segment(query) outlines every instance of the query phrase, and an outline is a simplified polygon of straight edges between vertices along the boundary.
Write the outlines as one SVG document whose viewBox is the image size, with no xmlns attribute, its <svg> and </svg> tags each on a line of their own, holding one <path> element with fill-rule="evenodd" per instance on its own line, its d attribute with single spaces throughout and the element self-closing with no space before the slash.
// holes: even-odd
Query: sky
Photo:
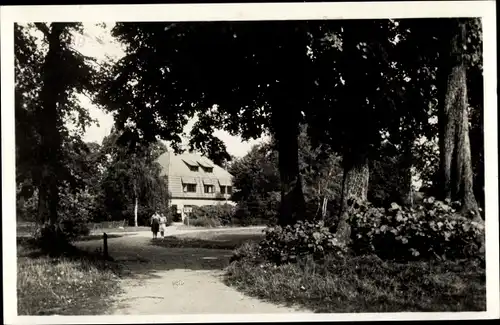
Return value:
<svg viewBox="0 0 500 325">
<path fill-rule="evenodd" d="M 109 58 L 115 61 L 124 56 L 123 46 L 114 39 L 111 35 L 111 30 L 115 23 L 105 23 L 105 26 L 99 26 L 94 23 L 83 23 L 84 28 L 83 35 L 75 34 L 73 47 L 86 56 L 94 57 L 99 61 L 103 61 Z M 108 135 L 113 125 L 113 119 L 112 115 L 104 111 L 95 105 L 86 97 L 82 95 L 79 99 L 83 107 L 87 108 L 92 118 L 98 121 L 88 127 L 83 136 L 84 141 L 101 143 L 104 137 Z M 228 132 L 221 130 L 217 130 L 214 134 L 225 143 L 228 153 L 236 157 L 242 157 L 256 144 L 260 143 L 266 139 L 266 137 L 248 141 L 243 141 L 239 136 L 231 136 Z M 184 130 L 184 134 L 188 134 L 196 121 L 196 117 L 188 122 Z M 188 139 L 184 135 L 182 144 L 186 144 Z"/>
</svg>

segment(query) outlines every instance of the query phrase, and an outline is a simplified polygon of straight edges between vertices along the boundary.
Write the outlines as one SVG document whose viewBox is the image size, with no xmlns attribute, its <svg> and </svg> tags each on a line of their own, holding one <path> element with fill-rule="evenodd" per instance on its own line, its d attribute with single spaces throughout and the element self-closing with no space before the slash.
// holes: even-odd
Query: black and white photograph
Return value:
<svg viewBox="0 0 500 325">
<path fill-rule="evenodd" d="M 430 319 L 483 319 L 499 318 L 496 18 L 495 1 L 430 2 L 410 3 L 325 3 L 62 6 L 5 6 L 1 7 L 2 143 L 2 208 L 4 323 L 62 324 L 69 321 L 100 322 L 262 321 Z"/>
</svg>

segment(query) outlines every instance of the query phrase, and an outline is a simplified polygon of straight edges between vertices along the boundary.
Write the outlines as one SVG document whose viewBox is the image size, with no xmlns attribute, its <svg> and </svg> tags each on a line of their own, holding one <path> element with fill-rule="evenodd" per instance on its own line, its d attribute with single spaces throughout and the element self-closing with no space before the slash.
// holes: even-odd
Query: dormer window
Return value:
<svg viewBox="0 0 500 325">
<path fill-rule="evenodd" d="M 195 162 L 189 159 L 182 159 L 184 162 L 188 167 L 190 171 L 194 172 L 198 172 L 199 170 L 199 165 Z"/>
<path fill-rule="evenodd" d="M 211 163 L 206 160 L 199 160 L 198 162 L 199 164 L 202 168 L 205 173 L 213 173 L 213 167 L 214 167 L 212 163 Z"/>
</svg>

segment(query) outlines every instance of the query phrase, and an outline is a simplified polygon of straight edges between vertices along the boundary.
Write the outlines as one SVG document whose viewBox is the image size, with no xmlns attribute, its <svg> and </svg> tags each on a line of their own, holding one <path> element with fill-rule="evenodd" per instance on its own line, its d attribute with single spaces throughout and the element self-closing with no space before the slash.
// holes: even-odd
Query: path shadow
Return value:
<svg viewBox="0 0 500 325">
<path fill-rule="evenodd" d="M 123 265 L 115 260 L 111 257 L 105 257 L 101 252 L 82 249 L 76 245 L 68 243 L 62 248 L 54 252 L 41 249 L 33 238 L 21 237 L 17 237 L 17 258 L 27 258 L 31 259 L 48 258 L 51 263 L 55 264 L 59 263 L 62 259 L 73 261 L 83 262 L 83 265 L 93 266 L 100 270 L 112 270 L 116 275 L 122 273 Z"/>
<path fill-rule="evenodd" d="M 120 272 L 119 276 L 123 278 L 139 279 L 158 278 L 158 272 L 179 269 L 190 270 L 221 271 L 228 266 L 234 249 L 248 240 L 259 241 L 262 236 L 261 234 L 240 234 L 222 233 L 210 238 L 204 239 L 194 238 L 190 236 L 167 237 L 154 240 L 150 238 L 138 236 L 133 236 L 108 239 L 108 251 L 114 262 L 119 265 Z M 91 251 L 102 245 L 102 240 L 79 242 L 78 247 L 85 251 Z"/>
<path fill-rule="evenodd" d="M 78 241 L 85 241 L 96 240 L 100 240 L 104 237 L 103 236 L 102 234 L 96 234 L 93 234 L 85 236 L 79 239 Z M 118 238 L 126 236 L 131 236 L 135 234 L 136 233 L 125 233 L 121 234 L 108 234 L 107 237 L 109 239 L 114 238 Z"/>
<path fill-rule="evenodd" d="M 187 234 L 171 237 L 165 237 L 164 239 L 152 240 L 149 244 L 166 248 L 199 248 L 212 249 L 233 250 L 240 246 L 247 241 L 257 241 L 261 240 L 263 236 L 259 234 L 226 234 L 220 233 L 213 236 L 209 236 L 208 238 L 203 238 L 192 237 Z"/>
</svg>

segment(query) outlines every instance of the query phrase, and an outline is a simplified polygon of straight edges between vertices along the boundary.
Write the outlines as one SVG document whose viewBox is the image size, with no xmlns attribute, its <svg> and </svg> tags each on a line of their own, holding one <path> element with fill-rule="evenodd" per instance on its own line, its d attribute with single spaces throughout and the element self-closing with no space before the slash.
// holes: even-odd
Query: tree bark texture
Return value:
<svg viewBox="0 0 500 325">
<path fill-rule="evenodd" d="M 444 67 L 443 84 L 445 91 L 442 102 L 439 121 L 440 125 L 440 158 L 441 162 L 440 169 L 442 184 L 442 198 L 462 202 L 462 212 L 478 221 L 482 221 L 473 190 L 473 177 L 469 131 L 468 107 L 466 77 L 466 66 L 462 57 L 463 49 L 466 44 L 467 33 L 465 23 L 459 21 L 455 27 L 456 31 L 451 40 L 450 55 L 443 63 Z"/>
<path fill-rule="evenodd" d="M 367 201 L 369 178 L 369 162 L 367 157 L 352 157 L 348 154 L 344 154 L 344 169 L 341 200 L 341 207 L 339 219 L 336 231 L 336 236 L 339 241 L 345 243 L 349 242 L 351 230 L 348 219 L 353 211 L 355 203 L 363 203 Z"/>
<path fill-rule="evenodd" d="M 360 43 L 371 43 L 369 32 L 373 25 L 369 22 L 360 23 L 346 22 L 343 31 L 342 43 L 344 62 L 351 62 L 349 66 L 343 67 L 342 77 L 345 81 L 345 95 L 339 104 L 342 121 L 343 135 L 342 141 L 343 151 L 343 175 L 341 201 L 339 216 L 335 232 L 337 238 L 341 243 L 348 244 L 351 231 L 348 220 L 354 207 L 354 203 L 362 203 L 367 201 L 369 174 L 369 156 L 371 138 L 378 135 L 378 131 L 373 126 L 373 108 L 369 101 L 369 95 L 365 95 L 373 85 L 367 80 L 366 63 L 359 51 Z M 360 67 L 352 69 L 352 65 Z M 368 88 L 366 92 L 359 90 Z"/>
<path fill-rule="evenodd" d="M 43 30 L 48 42 L 49 47 L 42 70 L 43 76 L 43 83 L 40 95 L 41 106 L 37 113 L 40 122 L 39 132 L 41 136 L 41 141 L 39 149 L 39 161 L 42 166 L 38 184 L 39 192 L 38 217 L 39 221 L 43 223 L 48 222 L 53 225 L 57 222 L 57 213 L 59 202 L 59 194 L 58 192 L 59 180 L 58 174 L 60 170 L 61 152 L 61 136 L 59 132 L 59 128 L 62 123 L 58 113 L 58 105 L 63 94 L 65 85 L 61 81 L 60 74 L 64 73 L 60 68 L 62 53 L 61 41 L 60 37 L 64 29 L 63 24 L 53 23 L 49 32 L 48 29 Z"/>
</svg>

